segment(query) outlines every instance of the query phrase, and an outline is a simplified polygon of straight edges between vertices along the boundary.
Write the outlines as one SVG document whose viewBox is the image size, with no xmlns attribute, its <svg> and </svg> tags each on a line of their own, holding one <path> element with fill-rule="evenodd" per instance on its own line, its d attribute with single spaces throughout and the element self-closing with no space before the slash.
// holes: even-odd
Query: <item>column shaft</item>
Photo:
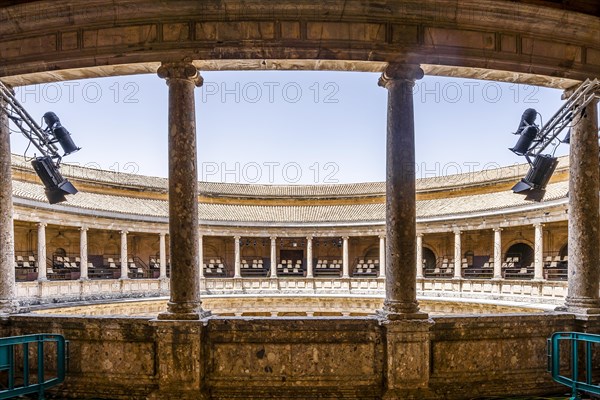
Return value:
<svg viewBox="0 0 600 400">
<path fill-rule="evenodd" d="M 423 270 L 423 235 L 421 234 L 417 234 L 416 243 L 416 277 L 418 278 L 422 278 L 424 277 Z"/>
<path fill-rule="evenodd" d="M 309 236 L 305 239 L 307 239 L 307 272 L 306 277 L 309 278 L 313 278 L 313 251 L 312 242 L 313 236 Z"/>
<path fill-rule="evenodd" d="M 199 276 L 200 278 L 204 278 L 204 266 L 203 245 L 203 235 L 199 234 L 198 242 L 199 252 Z"/>
<path fill-rule="evenodd" d="M 342 269 L 342 278 L 349 278 L 349 251 L 348 244 L 349 238 L 347 237 L 343 237 L 343 248 Z"/>
<path fill-rule="evenodd" d="M 502 251 L 501 234 L 502 228 L 494 228 L 494 250 L 493 259 L 494 257 L 493 278 L 496 279 L 502 279 L 502 268 L 501 270 L 502 262 Z"/>
<path fill-rule="evenodd" d="M 10 134 L 7 114 L 0 111 L 0 313 L 7 313 L 16 312 L 18 308 L 15 300 L 16 296 L 15 271 L 14 234 L 13 217 L 12 186 L 11 156 L 10 143 Z M 4 103 L 0 98 L 0 107 L 5 107 Z"/>
<path fill-rule="evenodd" d="M 461 237 L 461 233 L 459 230 L 455 230 L 454 233 L 454 278 L 462 278 L 462 258 Z"/>
<path fill-rule="evenodd" d="M 47 280 L 47 260 L 46 229 L 47 224 L 43 222 L 39 222 L 37 225 L 37 256 L 38 278 L 39 281 L 43 281 Z"/>
<path fill-rule="evenodd" d="M 543 226 L 541 223 L 537 223 L 534 225 L 535 231 L 535 239 L 534 248 L 535 246 L 534 255 L 534 280 L 543 280 Z"/>
<path fill-rule="evenodd" d="M 88 237 L 87 233 L 89 229 L 85 226 L 80 228 L 80 280 L 88 280 Z"/>
<path fill-rule="evenodd" d="M 380 235 L 379 238 L 379 277 L 381 278 L 385 278 L 386 263 L 385 258 L 386 258 L 385 249 L 386 244 L 385 243 L 385 235 Z"/>
<path fill-rule="evenodd" d="M 277 237 L 273 236 L 269 238 L 271 239 L 270 253 L 270 277 L 273 278 L 277 278 L 277 254 L 276 241 Z"/>
<path fill-rule="evenodd" d="M 157 72 L 160 78 L 166 78 L 169 91 L 168 145 L 169 149 L 169 230 L 171 269 L 170 278 L 170 299 L 166 313 L 159 315 L 159 319 L 199 319 L 202 312 L 200 306 L 199 264 L 198 227 L 198 184 L 195 103 L 194 93 L 195 87 L 201 85 L 202 80 L 193 64 L 186 62 L 163 63 Z"/>
<path fill-rule="evenodd" d="M 235 259 L 234 264 L 234 278 L 241 278 L 241 261 L 240 240 L 240 236 L 235 236 L 234 239 L 234 255 Z"/>
<path fill-rule="evenodd" d="M 159 269 L 159 279 L 166 279 L 166 263 L 167 265 L 166 256 L 166 233 L 161 232 L 159 235 L 159 264 L 160 262 Z"/>
<path fill-rule="evenodd" d="M 420 312 L 416 296 L 416 211 L 414 119 L 412 90 L 414 85 L 414 80 L 423 77 L 422 69 L 414 66 L 398 65 L 389 65 L 378 83 L 388 89 L 386 165 L 386 297 L 383 310 L 388 319 L 420 318 L 428 316 Z"/>
<path fill-rule="evenodd" d="M 600 254 L 598 249 L 600 241 L 599 222 L 600 218 L 599 209 L 598 126 L 597 101 L 593 101 L 585 108 L 586 118 L 576 119 L 571 131 L 570 142 L 569 206 L 568 231 L 568 247 L 569 251 L 568 272 L 568 294 L 566 300 L 566 307 L 573 312 L 595 314 L 600 313 L 599 283 L 600 279 Z"/>
<path fill-rule="evenodd" d="M 128 256 L 127 235 L 128 231 L 124 230 L 120 232 L 121 234 L 120 260 L 121 264 L 121 275 L 120 279 L 128 279 Z"/>
</svg>

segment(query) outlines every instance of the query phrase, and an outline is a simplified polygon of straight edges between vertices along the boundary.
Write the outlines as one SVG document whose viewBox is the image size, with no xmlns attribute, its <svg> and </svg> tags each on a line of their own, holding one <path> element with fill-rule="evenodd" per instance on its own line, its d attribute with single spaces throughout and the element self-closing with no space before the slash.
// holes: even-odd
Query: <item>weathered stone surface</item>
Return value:
<svg viewBox="0 0 600 400">
<path fill-rule="evenodd" d="M 568 279 L 568 292 L 566 300 L 566 305 L 569 311 L 585 314 L 600 314 L 600 253 L 598 247 L 600 240 L 599 184 L 600 180 L 598 164 L 598 125 L 597 102 L 593 101 L 586 109 L 584 118 L 577 118 L 571 132 L 570 151 L 569 202 L 568 237 L 569 248 Z"/>
</svg>

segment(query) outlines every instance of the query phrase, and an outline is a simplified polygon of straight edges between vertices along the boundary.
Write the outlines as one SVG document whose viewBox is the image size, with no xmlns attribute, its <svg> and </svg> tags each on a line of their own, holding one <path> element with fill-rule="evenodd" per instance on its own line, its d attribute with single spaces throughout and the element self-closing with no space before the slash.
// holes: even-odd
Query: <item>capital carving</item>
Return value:
<svg viewBox="0 0 600 400">
<path fill-rule="evenodd" d="M 270 236 L 270 240 L 273 242 L 277 240 L 277 236 Z"/>
<path fill-rule="evenodd" d="M 161 78 L 166 79 L 168 84 L 170 79 L 174 79 L 189 80 L 193 82 L 197 87 L 202 86 L 203 80 L 197 69 L 192 63 L 188 62 L 171 62 L 169 63 L 162 63 L 157 71 L 157 75 Z"/>
<path fill-rule="evenodd" d="M 79 230 L 83 232 L 85 231 L 86 233 L 89 229 L 89 227 L 84 225 L 80 227 L 79 226 Z"/>
<path fill-rule="evenodd" d="M 378 82 L 379 86 L 387 88 L 390 83 L 399 81 L 403 81 L 407 83 L 414 84 L 414 81 L 423 78 L 424 74 L 423 70 L 421 69 L 419 65 L 412 64 L 390 63 L 382 74 Z"/>
<path fill-rule="evenodd" d="M 47 227 L 47 223 L 45 222 L 38 222 L 37 225 L 39 228 L 43 228 Z"/>
</svg>

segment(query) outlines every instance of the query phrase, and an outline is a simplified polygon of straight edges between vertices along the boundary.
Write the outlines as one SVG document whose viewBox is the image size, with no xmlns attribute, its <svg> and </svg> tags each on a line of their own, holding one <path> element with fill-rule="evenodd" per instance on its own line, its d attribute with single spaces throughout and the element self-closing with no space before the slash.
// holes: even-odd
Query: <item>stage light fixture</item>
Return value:
<svg viewBox="0 0 600 400">
<path fill-rule="evenodd" d="M 66 201 L 65 194 L 76 194 L 78 191 L 67 179 L 63 178 L 58 169 L 51 158 L 47 156 L 35 158 L 32 162 L 32 166 L 43 183 L 45 187 L 45 193 L 50 204 L 55 204 L 61 202 Z"/>
<path fill-rule="evenodd" d="M 545 194 L 545 189 L 558 163 L 558 159 L 550 155 L 549 154 L 536 156 L 526 176 L 512 188 L 513 192 L 526 195 L 526 200 L 541 201 Z"/>
<path fill-rule="evenodd" d="M 75 145 L 68 130 L 62 126 L 58 117 L 54 112 L 47 112 L 42 116 L 47 126 L 48 127 L 44 131 L 50 134 L 56 139 L 51 142 L 58 142 L 62 148 L 64 152 L 63 157 L 77 151 L 81 149 Z"/>
<path fill-rule="evenodd" d="M 519 126 L 514 135 L 520 135 L 516 145 L 512 148 L 508 148 L 516 154 L 521 156 L 526 154 L 539 133 L 539 127 L 534 123 L 537 115 L 537 111 L 530 107 L 523 112 Z"/>
</svg>

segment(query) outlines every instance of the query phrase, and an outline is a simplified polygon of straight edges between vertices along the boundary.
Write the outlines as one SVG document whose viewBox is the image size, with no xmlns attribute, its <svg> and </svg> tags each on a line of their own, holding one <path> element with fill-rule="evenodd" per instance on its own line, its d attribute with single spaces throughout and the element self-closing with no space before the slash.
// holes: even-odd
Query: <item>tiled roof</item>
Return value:
<svg viewBox="0 0 600 400">
<path fill-rule="evenodd" d="M 385 194 L 385 182 L 379 182 L 321 185 L 272 185 L 199 182 L 199 193 L 206 196 L 223 197 L 280 198 L 297 197 L 318 198 L 329 197 L 380 196 Z M 502 181 L 517 180 L 526 174 L 528 168 L 528 164 L 518 164 L 511 166 L 468 173 L 437 177 L 428 177 L 417 179 L 416 184 L 417 192 L 444 190 L 469 186 L 475 186 L 486 185 Z M 167 179 L 81 167 L 64 163 L 61 167 L 61 172 L 64 177 L 95 182 L 102 184 L 141 190 L 151 190 L 166 192 L 168 188 Z M 13 155 L 13 164 L 16 168 L 15 175 L 19 169 L 33 170 L 31 166 L 22 156 Z M 560 157 L 557 171 L 568 167 L 568 157 Z"/>
<path fill-rule="evenodd" d="M 325 205 L 298 205 L 290 206 L 223 204 L 199 203 L 199 219 L 206 223 L 214 222 L 281 223 L 375 222 L 383 222 L 385 215 L 385 203 L 369 204 Z M 523 198 L 524 196 L 513 194 L 510 190 L 492 193 L 428 200 L 417 201 L 417 218 L 431 218 L 455 215 L 467 215 L 479 212 L 508 209 L 533 204 Z M 62 204 L 75 210 L 81 209 L 135 216 L 158 217 L 166 218 L 168 214 L 168 201 L 82 192 L 76 195 L 68 197 L 68 203 Z M 31 200 L 46 203 L 43 186 L 27 182 L 13 181 L 13 191 L 17 204 L 19 199 Z M 550 201 L 565 198 L 568 190 L 568 182 L 564 181 L 549 185 L 544 201 Z"/>
</svg>

